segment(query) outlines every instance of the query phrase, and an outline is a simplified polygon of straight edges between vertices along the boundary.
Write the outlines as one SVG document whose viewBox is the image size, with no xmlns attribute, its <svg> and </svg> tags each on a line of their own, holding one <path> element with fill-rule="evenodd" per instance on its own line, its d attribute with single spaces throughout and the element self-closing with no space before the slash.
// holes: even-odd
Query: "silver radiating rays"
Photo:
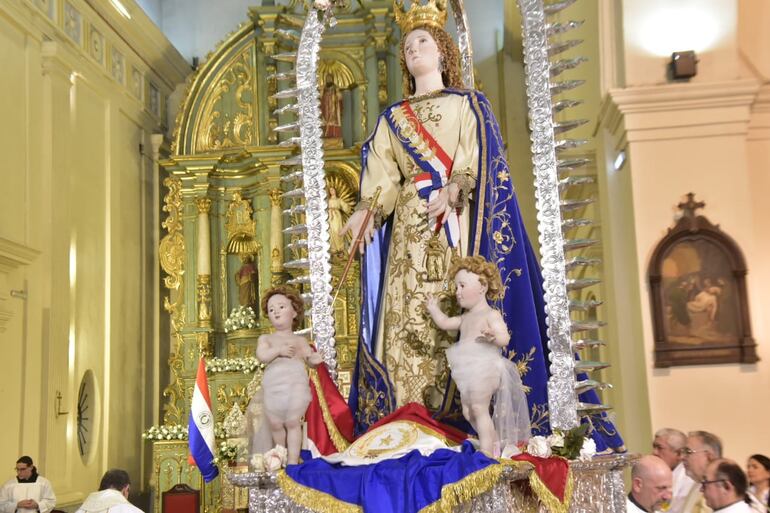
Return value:
<svg viewBox="0 0 770 513">
<path fill-rule="evenodd" d="M 273 111 L 277 116 L 290 116 L 296 118 L 275 127 L 274 131 L 286 137 L 277 145 L 284 147 L 297 147 L 300 153 L 280 162 L 284 172 L 280 182 L 287 188 L 280 197 L 284 203 L 283 215 L 291 221 L 283 231 L 292 241 L 287 247 L 292 256 L 283 266 L 295 276 L 287 283 L 302 287 L 311 328 L 297 333 L 309 333 L 316 347 L 327 365 L 332 376 L 336 379 L 336 357 L 331 290 L 331 269 L 329 249 L 329 231 L 327 207 L 327 196 L 321 135 L 320 102 L 317 75 L 317 66 L 321 39 L 329 16 L 310 9 L 305 20 L 301 33 L 280 29 L 276 31 L 276 36 L 287 44 L 297 46 L 296 52 L 275 54 L 271 57 L 283 66 L 294 65 L 294 70 L 281 70 L 272 77 L 284 88 L 273 95 L 272 99 L 293 101 Z"/>
<path fill-rule="evenodd" d="M 577 395 L 590 390 L 602 390 L 610 385 L 587 378 L 577 379 L 577 375 L 606 368 L 608 363 L 593 361 L 576 361 L 575 352 L 604 345 L 603 341 L 588 339 L 573 341 L 572 336 L 596 331 L 605 323 L 590 317 L 601 302 L 597 300 L 581 301 L 568 299 L 570 293 L 579 294 L 601 282 L 598 278 L 583 276 L 584 270 L 601 265 L 600 259 L 581 255 L 567 257 L 569 253 L 588 250 L 599 243 L 594 237 L 566 238 L 574 231 L 591 231 L 594 222 L 580 215 L 595 199 L 565 195 L 595 181 L 595 177 L 585 174 L 585 168 L 593 163 L 591 158 L 562 154 L 585 144 L 588 140 L 559 137 L 587 123 L 585 119 L 554 120 L 552 115 L 566 112 L 583 102 L 579 99 L 561 98 L 556 102 L 553 97 L 572 92 L 584 84 L 584 80 L 554 79 L 569 70 L 577 68 L 587 60 L 583 57 L 563 58 L 562 54 L 581 45 L 581 39 L 564 36 L 582 25 L 582 20 L 563 23 L 549 23 L 548 18 L 573 4 L 575 0 L 552 1 L 545 3 L 541 0 L 518 0 L 523 22 L 524 54 L 536 190 L 536 201 L 548 326 L 551 377 L 548 386 L 550 421 L 553 428 L 567 430 L 579 425 L 579 416 L 598 413 L 608 409 L 605 405 L 580 402 Z M 571 312 L 576 312 L 579 319 L 572 319 Z"/>
</svg>

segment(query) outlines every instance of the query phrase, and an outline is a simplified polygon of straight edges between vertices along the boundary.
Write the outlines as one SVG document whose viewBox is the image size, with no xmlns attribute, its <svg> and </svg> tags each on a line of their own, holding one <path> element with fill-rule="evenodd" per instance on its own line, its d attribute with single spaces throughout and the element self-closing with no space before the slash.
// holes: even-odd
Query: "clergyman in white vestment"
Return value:
<svg viewBox="0 0 770 513">
<path fill-rule="evenodd" d="M 50 482 L 45 478 L 39 475 L 32 459 L 28 456 L 22 456 L 16 463 L 16 469 L 17 477 L 6 482 L 0 489 L 0 513 L 48 513 L 55 507 L 56 499 Z"/>
</svg>

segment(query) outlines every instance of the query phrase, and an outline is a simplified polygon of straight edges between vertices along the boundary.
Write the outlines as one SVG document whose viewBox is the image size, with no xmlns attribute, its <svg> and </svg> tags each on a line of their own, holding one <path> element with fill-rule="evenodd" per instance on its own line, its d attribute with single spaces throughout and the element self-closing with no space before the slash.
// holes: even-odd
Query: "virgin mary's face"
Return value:
<svg viewBox="0 0 770 513">
<path fill-rule="evenodd" d="M 404 45 L 404 55 L 407 68 L 411 75 L 415 77 L 439 70 L 440 53 L 436 42 L 428 31 L 421 29 L 416 29 L 407 35 Z"/>
</svg>

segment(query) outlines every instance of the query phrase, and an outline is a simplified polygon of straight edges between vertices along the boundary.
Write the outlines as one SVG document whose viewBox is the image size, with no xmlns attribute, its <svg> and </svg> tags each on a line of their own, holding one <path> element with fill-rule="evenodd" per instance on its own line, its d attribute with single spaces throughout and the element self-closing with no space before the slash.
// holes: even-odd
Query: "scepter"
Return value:
<svg viewBox="0 0 770 513">
<path fill-rule="evenodd" d="M 353 261 L 357 249 L 362 241 L 364 233 L 373 214 L 382 188 L 378 186 L 372 198 L 362 225 L 353 243 L 340 279 L 332 301 L 332 306 L 336 301 L 337 297 L 344 283 Z"/>
</svg>

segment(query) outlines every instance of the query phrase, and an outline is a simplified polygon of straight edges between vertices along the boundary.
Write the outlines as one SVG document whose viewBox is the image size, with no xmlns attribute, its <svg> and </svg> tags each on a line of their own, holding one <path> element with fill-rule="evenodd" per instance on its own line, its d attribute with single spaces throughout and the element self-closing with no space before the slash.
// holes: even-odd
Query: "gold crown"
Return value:
<svg viewBox="0 0 770 513">
<path fill-rule="evenodd" d="M 400 26 L 402 34 L 407 34 L 417 28 L 428 26 L 443 29 L 446 23 L 447 17 L 447 11 L 446 0 L 429 0 L 424 5 L 420 5 L 418 0 L 413 0 L 409 10 L 405 12 L 403 0 L 394 0 L 394 11 L 396 23 Z"/>
</svg>

